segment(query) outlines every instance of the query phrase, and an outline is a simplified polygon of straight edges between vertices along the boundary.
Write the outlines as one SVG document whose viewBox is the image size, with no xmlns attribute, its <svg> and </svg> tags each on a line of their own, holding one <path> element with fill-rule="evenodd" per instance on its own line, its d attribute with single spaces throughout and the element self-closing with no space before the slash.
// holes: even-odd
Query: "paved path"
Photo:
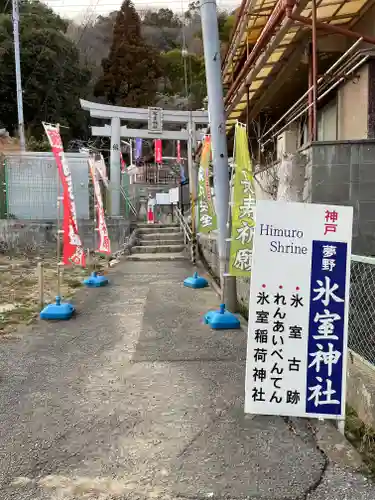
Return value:
<svg viewBox="0 0 375 500">
<path fill-rule="evenodd" d="M 161 499 L 195 499 L 214 498 L 272 500 L 374 500 L 375 491 L 370 483 L 360 475 L 343 470 L 330 463 L 319 449 L 305 421 L 289 422 L 280 418 L 259 417 L 253 418 L 243 416 L 245 332 L 212 332 L 198 320 L 208 309 L 219 305 L 216 297 L 210 289 L 197 292 L 182 287 L 182 279 L 192 272 L 186 262 L 127 262 L 116 267 L 110 288 L 80 291 L 77 299 L 80 312 L 76 319 L 64 324 L 37 324 L 12 340 L 1 340 L 0 347 L 0 500 Z"/>
</svg>

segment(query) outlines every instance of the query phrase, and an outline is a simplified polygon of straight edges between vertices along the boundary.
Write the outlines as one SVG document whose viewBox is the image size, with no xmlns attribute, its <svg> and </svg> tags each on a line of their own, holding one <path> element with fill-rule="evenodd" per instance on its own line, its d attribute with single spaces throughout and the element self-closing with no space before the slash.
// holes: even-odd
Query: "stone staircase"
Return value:
<svg viewBox="0 0 375 500">
<path fill-rule="evenodd" d="M 183 234 L 178 224 L 138 224 L 137 230 L 137 245 L 131 249 L 131 254 L 127 260 L 140 261 L 148 261 L 153 260 L 157 261 L 176 260 L 185 260 L 187 256 L 184 251 L 185 249 Z"/>
</svg>

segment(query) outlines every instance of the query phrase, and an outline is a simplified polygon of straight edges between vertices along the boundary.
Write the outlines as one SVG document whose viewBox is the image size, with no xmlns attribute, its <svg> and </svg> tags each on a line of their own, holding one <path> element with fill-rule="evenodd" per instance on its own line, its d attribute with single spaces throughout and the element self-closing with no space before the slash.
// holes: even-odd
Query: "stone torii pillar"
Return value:
<svg viewBox="0 0 375 500">
<path fill-rule="evenodd" d="M 80 99 L 81 108 L 90 112 L 91 118 L 99 118 L 110 121 L 110 125 L 92 127 L 92 135 L 97 136 L 111 137 L 110 170 L 111 216 L 120 216 L 120 209 L 121 193 L 120 189 L 121 177 L 120 159 L 121 143 L 121 137 L 153 139 L 159 138 L 166 140 L 187 140 L 189 152 L 188 158 L 190 189 L 194 181 L 192 150 L 196 141 L 201 140 L 205 134 L 195 128 L 198 124 L 207 126 L 208 122 L 208 113 L 204 111 L 163 110 L 159 108 L 132 108 L 101 104 Z M 148 122 L 148 129 L 132 129 L 121 125 L 121 120 L 128 122 Z M 162 123 L 180 124 L 184 128 L 178 131 L 165 130 Z"/>
</svg>

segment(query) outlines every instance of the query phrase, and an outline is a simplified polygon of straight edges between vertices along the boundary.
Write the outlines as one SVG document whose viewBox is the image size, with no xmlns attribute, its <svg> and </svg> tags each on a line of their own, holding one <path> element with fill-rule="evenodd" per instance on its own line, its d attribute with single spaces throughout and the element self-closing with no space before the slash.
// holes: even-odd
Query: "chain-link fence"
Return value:
<svg viewBox="0 0 375 500">
<path fill-rule="evenodd" d="M 59 179 L 55 161 L 52 153 L 27 152 L 29 153 L 10 153 L 0 156 L 0 254 L 22 255 L 56 253 L 57 211 L 57 200 L 58 192 L 62 193 L 62 187 Z M 79 233 L 85 249 L 95 249 L 97 245 L 95 226 L 96 213 L 93 188 L 86 153 L 65 153 L 71 171 Z M 118 200 L 117 212 L 106 220 L 113 252 L 118 251 L 123 245 L 131 224 L 136 219 L 137 201 L 130 198 L 128 177 L 123 175 L 123 185 L 107 189 L 102 183 L 102 196 L 104 208 L 107 215 L 107 207 L 111 207 L 111 195 Z M 63 217 L 63 207 L 61 203 L 60 208 L 60 222 Z"/>
<path fill-rule="evenodd" d="M 10 153 L 2 157 L 0 169 L 0 181 L 2 185 L 2 194 L 0 206 L 0 217 L 4 219 L 50 220 L 57 219 L 56 203 L 58 191 L 62 189 L 59 180 L 55 161 L 52 153 L 29 152 L 31 153 Z M 77 215 L 78 219 L 89 219 L 89 176 L 87 156 L 80 153 L 66 153 L 72 175 L 73 189 L 75 196 Z"/>
<path fill-rule="evenodd" d="M 375 366 L 375 258 L 359 256 L 353 255 L 351 263 L 351 277 L 350 296 L 349 319 L 349 335 L 348 340 L 349 348 L 361 356 Z"/>
</svg>

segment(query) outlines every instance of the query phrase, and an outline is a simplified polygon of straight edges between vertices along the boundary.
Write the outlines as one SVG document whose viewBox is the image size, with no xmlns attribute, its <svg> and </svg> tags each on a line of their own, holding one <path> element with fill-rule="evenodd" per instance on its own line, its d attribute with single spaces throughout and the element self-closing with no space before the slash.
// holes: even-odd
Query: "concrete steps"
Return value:
<svg viewBox="0 0 375 500">
<path fill-rule="evenodd" d="M 135 253 L 179 253 L 183 251 L 184 250 L 184 246 L 185 245 L 182 244 L 178 245 L 147 245 L 137 246 L 133 247 L 134 254 Z"/>
<path fill-rule="evenodd" d="M 179 226 L 175 224 L 157 224 L 153 225 L 143 224 L 139 224 L 137 228 L 138 244 L 132 248 L 131 253 L 127 260 L 137 261 L 141 260 L 146 261 L 186 260 L 187 258 L 184 252 L 185 246 L 183 240 L 183 234 Z"/>
<path fill-rule="evenodd" d="M 142 239 L 142 241 L 153 242 L 150 244 L 156 244 L 157 241 L 165 240 L 172 241 L 178 241 L 182 240 L 183 242 L 183 236 L 182 232 L 175 232 L 171 233 L 165 232 L 163 233 L 139 233 Z"/>
<path fill-rule="evenodd" d="M 161 239 L 157 240 L 153 239 L 143 239 L 139 240 L 139 246 L 169 246 L 180 245 L 184 245 L 183 237 L 182 234 L 179 238 L 171 239 Z"/>
<path fill-rule="evenodd" d="M 147 227 L 142 227 L 138 229 L 138 233 L 141 235 L 147 234 L 168 233 L 178 233 L 180 232 L 180 228 L 175 226 L 169 226 L 165 227 L 161 225 L 154 226 L 151 230 L 150 228 L 151 225 Z"/>
<path fill-rule="evenodd" d="M 170 261 L 183 260 L 187 260 L 187 258 L 185 254 L 181 253 L 182 254 L 166 253 L 145 253 L 141 254 L 133 254 L 127 258 L 129 259 L 127 260 L 136 261 Z"/>
<path fill-rule="evenodd" d="M 156 230 L 156 229 L 161 227 L 164 228 L 177 228 L 179 229 L 180 227 L 178 223 L 170 223 L 160 224 L 156 223 L 154 224 L 142 223 L 138 223 L 137 225 L 138 229 L 143 229 L 145 228 L 151 230 Z"/>
</svg>

